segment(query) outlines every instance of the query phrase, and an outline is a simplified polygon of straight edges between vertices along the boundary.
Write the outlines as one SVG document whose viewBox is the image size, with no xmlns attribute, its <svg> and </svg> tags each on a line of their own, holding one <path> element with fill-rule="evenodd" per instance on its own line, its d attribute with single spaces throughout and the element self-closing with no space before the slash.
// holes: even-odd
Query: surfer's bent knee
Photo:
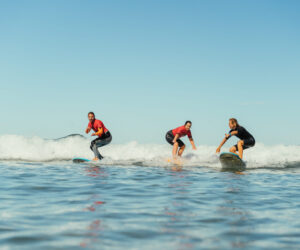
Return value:
<svg viewBox="0 0 300 250">
<path fill-rule="evenodd" d="M 230 148 L 230 152 L 235 153 L 237 151 L 235 147 L 236 146 L 234 146 Z"/>
<path fill-rule="evenodd" d="M 96 141 L 98 139 L 96 139 L 92 141 L 90 147 L 91 150 L 93 150 L 94 145 L 95 147 Z"/>
</svg>

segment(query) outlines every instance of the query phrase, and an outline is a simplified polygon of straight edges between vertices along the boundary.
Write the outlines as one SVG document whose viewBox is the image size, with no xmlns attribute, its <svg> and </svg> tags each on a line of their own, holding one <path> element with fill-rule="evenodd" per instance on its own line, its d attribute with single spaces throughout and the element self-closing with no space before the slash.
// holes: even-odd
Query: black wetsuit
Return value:
<svg viewBox="0 0 300 250">
<path fill-rule="evenodd" d="M 239 126 L 235 128 L 237 129 L 233 129 L 228 132 L 230 133 L 235 131 L 239 132 L 234 136 L 236 136 L 240 139 L 244 141 L 243 149 L 248 149 L 246 148 L 253 147 L 255 144 L 255 140 L 253 136 L 243 127 L 241 126 Z M 238 146 L 237 145 L 233 145 L 237 148 L 235 149 L 238 150 Z"/>
<path fill-rule="evenodd" d="M 90 147 L 93 152 L 94 152 L 95 156 L 96 157 L 100 160 L 103 159 L 103 156 L 99 153 L 98 148 L 104 146 L 108 144 L 112 141 L 112 136 L 108 130 L 106 133 L 102 134 L 102 136 L 95 139 L 91 142 L 91 146 Z"/>
</svg>

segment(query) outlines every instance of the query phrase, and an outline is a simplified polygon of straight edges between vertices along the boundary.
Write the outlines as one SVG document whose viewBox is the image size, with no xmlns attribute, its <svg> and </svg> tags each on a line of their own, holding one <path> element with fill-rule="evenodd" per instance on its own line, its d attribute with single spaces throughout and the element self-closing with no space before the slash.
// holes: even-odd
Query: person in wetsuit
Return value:
<svg viewBox="0 0 300 250">
<path fill-rule="evenodd" d="M 181 157 L 183 152 L 185 148 L 185 144 L 178 138 L 180 138 L 187 135 L 194 150 L 196 150 L 196 147 L 193 140 L 192 135 L 190 130 L 192 123 L 191 121 L 186 121 L 184 126 L 181 126 L 175 129 L 171 130 L 167 132 L 165 137 L 168 143 L 172 145 L 173 145 L 173 149 L 172 154 L 174 159 L 176 159 L 177 156 Z M 179 147 L 179 151 L 178 149 Z"/>
<path fill-rule="evenodd" d="M 94 153 L 95 158 L 93 160 L 97 161 L 103 159 L 103 156 L 99 153 L 98 148 L 104 146 L 108 144 L 112 141 L 112 136 L 109 131 L 104 125 L 102 121 L 95 119 L 95 115 L 93 112 L 89 112 L 88 115 L 89 122 L 88 126 L 85 131 L 88 135 L 92 128 L 95 133 L 94 133 L 90 136 L 98 136 L 98 138 L 97 138 L 91 142 L 90 148 Z"/>
<path fill-rule="evenodd" d="M 228 134 L 225 134 L 225 138 L 224 138 L 219 146 L 216 151 L 216 153 L 219 153 L 221 148 L 231 136 L 235 136 L 239 138 L 241 140 L 238 143 L 230 148 L 230 152 L 234 153 L 239 152 L 239 156 L 242 160 L 243 156 L 243 150 L 254 146 L 255 144 L 255 140 L 253 136 L 243 127 L 239 125 L 237 120 L 235 118 L 231 118 L 230 120 L 229 118 L 229 126 L 231 130 L 230 130 Z"/>
</svg>

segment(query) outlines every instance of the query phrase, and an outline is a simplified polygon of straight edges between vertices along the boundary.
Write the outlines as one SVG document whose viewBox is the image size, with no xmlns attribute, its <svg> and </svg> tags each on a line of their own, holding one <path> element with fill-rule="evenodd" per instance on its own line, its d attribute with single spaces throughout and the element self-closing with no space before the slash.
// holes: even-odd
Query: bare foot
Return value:
<svg viewBox="0 0 300 250">
<path fill-rule="evenodd" d="M 182 162 L 181 157 L 177 157 L 172 159 L 174 160 L 172 162 L 177 165 L 182 165 Z"/>
<path fill-rule="evenodd" d="M 99 160 L 96 156 L 93 160 L 94 161 L 98 161 Z"/>
</svg>

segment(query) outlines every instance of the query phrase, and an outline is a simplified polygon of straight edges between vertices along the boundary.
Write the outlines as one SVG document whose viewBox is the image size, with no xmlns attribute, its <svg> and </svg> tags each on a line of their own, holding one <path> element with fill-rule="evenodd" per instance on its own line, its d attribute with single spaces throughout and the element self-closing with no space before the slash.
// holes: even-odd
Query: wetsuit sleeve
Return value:
<svg viewBox="0 0 300 250">
<path fill-rule="evenodd" d="M 187 136 L 188 134 L 188 138 L 192 138 L 192 136 L 191 131 L 188 131 Z"/>
<path fill-rule="evenodd" d="M 91 130 L 92 126 L 91 122 L 90 121 L 88 124 L 88 128 L 90 128 Z"/>
<path fill-rule="evenodd" d="M 230 137 L 231 139 L 231 132 L 235 131 L 232 129 L 228 132 L 229 136 L 225 138 L 228 140 Z"/>
</svg>

